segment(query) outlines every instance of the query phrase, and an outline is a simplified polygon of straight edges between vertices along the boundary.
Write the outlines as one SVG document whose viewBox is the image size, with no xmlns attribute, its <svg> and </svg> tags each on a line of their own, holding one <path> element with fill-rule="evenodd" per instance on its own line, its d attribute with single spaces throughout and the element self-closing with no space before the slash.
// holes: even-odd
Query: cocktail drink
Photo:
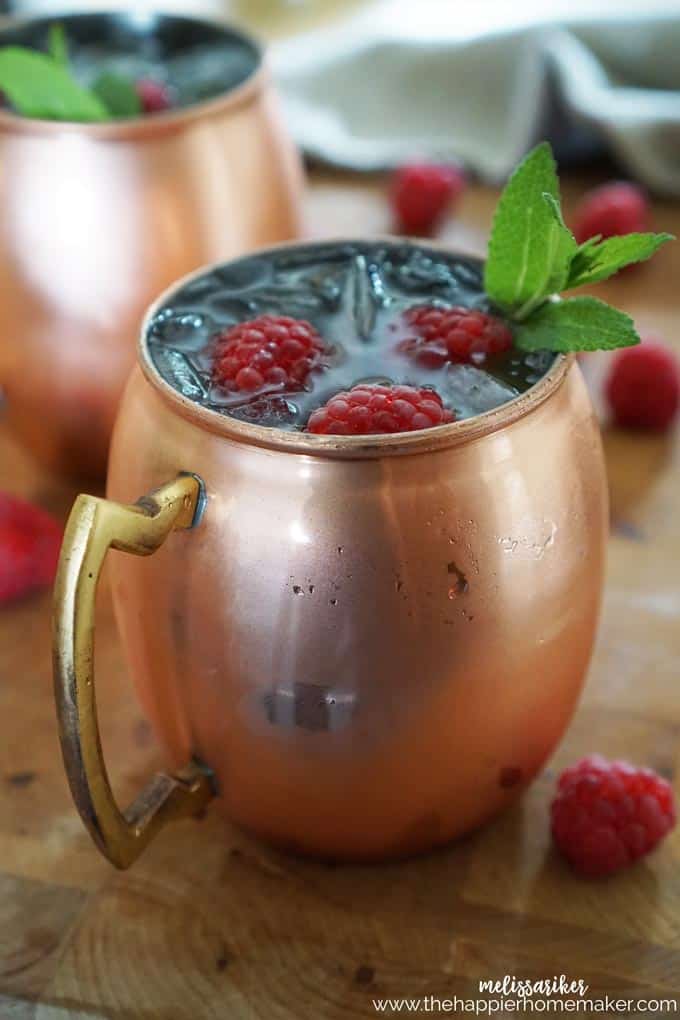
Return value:
<svg viewBox="0 0 680 1020">
<path fill-rule="evenodd" d="M 522 317 L 490 296 L 499 285 L 493 252 L 488 264 L 416 242 L 351 240 L 283 246 L 201 271 L 176 285 L 151 308 L 142 330 L 139 358 L 123 399 L 113 439 L 106 501 L 80 496 L 67 531 L 56 595 L 55 668 L 64 755 L 76 803 L 100 848 L 120 867 L 127 866 L 167 820 L 200 809 L 215 794 L 229 819 L 283 848 L 343 860 L 377 860 L 422 851 L 470 830 L 507 804 L 539 771 L 571 718 L 584 679 L 598 618 L 607 528 L 606 484 L 598 427 L 575 357 L 559 352 L 582 306 L 514 291 Z M 113 802 L 97 737 L 92 660 L 92 615 L 98 572 L 109 547 L 134 555 L 115 555 L 110 563 L 114 602 L 127 660 L 145 710 L 180 771 L 157 780 L 123 816 Z M 601 306 L 597 330 L 620 314 Z"/>
<path fill-rule="evenodd" d="M 519 396 L 539 380 L 555 361 L 552 352 L 524 352 L 513 347 L 511 330 L 491 312 L 483 287 L 481 261 L 407 243 L 380 241 L 300 245 L 246 257 L 191 280 L 175 292 L 153 317 L 147 335 L 149 361 L 167 384 L 205 409 L 242 421 L 298 433 L 310 427 L 310 417 L 338 394 L 359 386 L 405 386 L 428 390 L 447 412 L 447 420 L 463 420 L 490 411 Z M 350 434 L 338 419 L 331 434 Z"/>
<path fill-rule="evenodd" d="M 0 31 L 0 62 L 6 102 L 0 113 L 0 323 L 4 339 L 0 356 L 0 382 L 6 401 L 6 413 L 17 434 L 45 463 L 70 473 L 104 473 L 111 429 L 121 391 L 134 359 L 134 343 L 142 313 L 150 300 L 172 281 L 200 265 L 298 234 L 300 177 L 299 161 L 281 126 L 259 47 L 251 39 L 229 28 L 187 18 L 143 15 L 77 14 L 58 19 L 76 92 L 65 83 L 63 95 L 48 89 L 43 107 L 22 89 L 26 78 L 14 72 L 15 47 L 44 51 L 54 42 L 54 20 L 32 19 Z M 34 116 L 22 115 L 21 109 L 36 109 Z"/>
</svg>

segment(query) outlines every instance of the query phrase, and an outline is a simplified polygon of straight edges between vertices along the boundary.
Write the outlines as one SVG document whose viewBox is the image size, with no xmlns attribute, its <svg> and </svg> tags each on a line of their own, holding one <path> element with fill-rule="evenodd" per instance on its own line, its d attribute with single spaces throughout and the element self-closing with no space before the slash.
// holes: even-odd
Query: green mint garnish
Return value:
<svg viewBox="0 0 680 1020">
<path fill-rule="evenodd" d="M 55 62 L 67 68 L 69 61 L 68 53 L 68 49 L 64 27 L 60 24 L 55 23 L 50 26 L 48 34 L 48 50 L 49 54 Z"/>
<path fill-rule="evenodd" d="M 639 340 L 632 319 L 624 313 L 595 298 L 587 296 L 579 296 L 557 301 L 550 301 L 545 303 L 516 328 L 515 344 L 525 351 L 548 350 L 559 352 L 586 350 L 610 349 L 637 344 Z"/>
<path fill-rule="evenodd" d="M 546 296 L 560 290 L 566 281 L 571 256 L 577 245 L 566 230 L 561 228 L 553 210 L 543 196 L 548 195 L 559 203 L 559 188 L 553 156 L 549 144 L 543 143 L 533 150 L 513 173 L 502 195 L 495 213 L 484 279 L 485 289 L 493 301 L 510 316 L 521 319 Z"/>
<path fill-rule="evenodd" d="M 0 48 L 0 91 L 4 92 L 17 112 L 28 117 L 64 121 L 79 121 L 88 122 L 109 120 L 109 112 L 98 98 L 75 81 L 67 69 L 48 55 L 18 47 Z"/>
<path fill-rule="evenodd" d="M 590 239 L 592 243 L 587 242 L 578 249 L 571 263 L 567 288 L 598 282 L 608 278 L 626 266 L 633 263 L 647 260 L 666 242 L 673 239 L 673 235 L 666 233 L 657 234 L 651 233 L 633 233 L 626 235 L 613 237 L 603 240 Z"/>
<path fill-rule="evenodd" d="M 142 113 L 141 104 L 133 83 L 116 74 L 102 74 L 91 90 L 78 84 L 70 69 L 66 36 L 62 25 L 55 23 L 48 29 L 48 53 L 17 46 L 0 48 L 0 91 L 6 95 L 15 111 L 26 117 L 59 121 L 86 122 L 103 122 L 122 117 L 133 117 Z"/>
<path fill-rule="evenodd" d="M 93 87 L 93 92 L 102 102 L 113 118 L 124 118 L 138 116 L 142 111 L 141 101 L 133 83 L 128 79 L 118 74 L 111 72 L 106 72 L 98 77 Z"/>
<path fill-rule="evenodd" d="M 532 351 L 542 349 L 563 352 L 581 350 L 611 349 L 640 343 L 630 317 L 593 298 L 578 297 L 560 301 L 555 300 L 561 291 L 606 279 L 625 266 L 648 259 L 662 244 L 674 238 L 669 234 L 632 234 L 606 239 L 592 238 L 579 246 L 563 219 L 555 163 L 549 143 L 541 143 L 525 157 L 513 173 L 501 196 L 494 218 L 484 278 L 485 289 L 490 299 L 515 326 L 515 342 L 519 348 Z"/>
</svg>

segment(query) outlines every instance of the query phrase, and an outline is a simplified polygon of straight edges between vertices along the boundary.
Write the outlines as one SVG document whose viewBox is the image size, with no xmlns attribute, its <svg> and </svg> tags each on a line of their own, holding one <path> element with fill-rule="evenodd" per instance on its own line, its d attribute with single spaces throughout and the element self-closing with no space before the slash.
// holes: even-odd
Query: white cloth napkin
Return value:
<svg viewBox="0 0 680 1020">
<path fill-rule="evenodd" d="M 472 5 L 434 0 L 382 0 L 330 31 L 327 27 L 274 45 L 274 64 L 292 132 L 308 154 L 335 165 L 361 170 L 384 169 L 416 154 L 441 159 L 459 159 L 488 181 L 500 181 L 538 138 L 550 136 L 563 156 L 604 145 L 633 174 L 654 190 L 680 195 L 680 6 L 676 0 L 634 3 L 623 0 L 570 0 L 561 12 L 559 0 L 548 6 L 541 0 L 520 0 L 515 4 L 484 0 Z"/>
</svg>

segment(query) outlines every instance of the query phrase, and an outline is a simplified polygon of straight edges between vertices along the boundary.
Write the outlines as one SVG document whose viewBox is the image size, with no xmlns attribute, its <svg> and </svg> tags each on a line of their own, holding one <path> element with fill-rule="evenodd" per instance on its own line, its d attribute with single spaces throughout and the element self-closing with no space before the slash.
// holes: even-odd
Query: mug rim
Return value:
<svg viewBox="0 0 680 1020">
<path fill-rule="evenodd" d="M 233 87 L 212 97 L 181 107 L 154 114 L 101 122 L 77 121 L 62 121 L 23 116 L 0 106 L 0 132 L 20 134 L 49 135 L 81 132 L 95 139 L 119 141 L 157 134 L 179 129 L 200 118 L 218 116 L 251 100 L 269 79 L 269 68 L 266 47 L 257 37 L 230 22 L 220 22 L 215 19 L 168 13 L 161 10 L 148 11 L 150 17 L 172 19 L 220 30 L 248 45 L 252 49 L 255 59 L 253 68 L 246 78 Z M 2 45 L 2 30 L 6 28 L 19 28 L 39 22 L 72 21 L 82 18 L 134 18 L 135 12 L 131 10 L 108 8 L 100 11 L 69 11 L 13 18 L 0 29 L 0 45 Z"/>
<path fill-rule="evenodd" d="M 469 418 L 412 432 L 355 436 L 323 435 L 284 430 L 250 423 L 213 411 L 184 396 L 163 378 L 152 361 L 147 342 L 147 335 L 153 318 L 175 292 L 193 281 L 233 261 L 262 252 L 276 252 L 311 243 L 348 244 L 389 242 L 419 245 L 483 262 L 479 255 L 461 247 L 452 248 L 442 242 L 397 235 L 377 235 L 369 237 L 337 237 L 288 241 L 246 253 L 236 259 L 221 260 L 205 265 L 177 280 L 162 292 L 145 312 L 137 344 L 138 363 L 146 380 L 166 403 L 190 423 L 211 433 L 244 444 L 273 450 L 334 459 L 368 459 L 391 455 L 424 453 L 460 445 L 498 431 L 524 417 L 547 400 L 561 385 L 575 361 L 575 355 L 557 353 L 548 371 L 527 390 L 497 407 Z"/>
</svg>

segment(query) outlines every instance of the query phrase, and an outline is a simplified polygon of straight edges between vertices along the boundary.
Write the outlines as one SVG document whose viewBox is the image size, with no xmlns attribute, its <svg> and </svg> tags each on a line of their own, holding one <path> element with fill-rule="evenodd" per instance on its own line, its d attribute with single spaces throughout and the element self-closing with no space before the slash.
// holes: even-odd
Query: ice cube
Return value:
<svg viewBox="0 0 680 1020">
<path fill-rule="evenodd" d="M 352 321 L 357 335 L 363 341 L 369 340 L 374 329 L 378 305 L 383 302 L 383 288 L 377 267 L 369 265 L 364 255 L 356 255 L 350 264 L 346 277 L 343 296 L 344 314 Z"/>
<path fill-rule="evenodd" d="M 398 287 L 405 293 L 415 292 L 424 296 L 427 292 L 437 291 L 449 297 L 454 295 L 459 289 L 459 283 L 449 262 L 444 258 L 436 260 L 418 250 L 412 251 L 405 247 L 401 252 L 397 251 L 393 257 L 387 261 L 386 268 Z"/>
<path fill-rule="evenodd" d="M 153 359 L 157 368 L 165 380 L 187 398 L 201 402 L 206 399 L 207 391 L 200 377 L 184 354 L 180 351 L 167 347 L 162 344 L 153 344 L 152 349 Z"/>
<path fill-rule="evenodd" d="M 454 411 L 457 418 L 468 418 L 496 408 L 517 396 L 519 391 L 511 385 L 496 378 L 483 369 L 467 364 L 451 364 L 447 366 L 441 393 L 444 403 Z"/>
<path fill-rule="evenodd" d="M 229 411 L 230 416 L 245 422 L 268 427 L 289 428 L 296 424 L 299 412 L 297 406 L 289 400 L 279 395 L 277 396 L 261 396 L 243 404 L 231 407 Z"/>
</svg>

